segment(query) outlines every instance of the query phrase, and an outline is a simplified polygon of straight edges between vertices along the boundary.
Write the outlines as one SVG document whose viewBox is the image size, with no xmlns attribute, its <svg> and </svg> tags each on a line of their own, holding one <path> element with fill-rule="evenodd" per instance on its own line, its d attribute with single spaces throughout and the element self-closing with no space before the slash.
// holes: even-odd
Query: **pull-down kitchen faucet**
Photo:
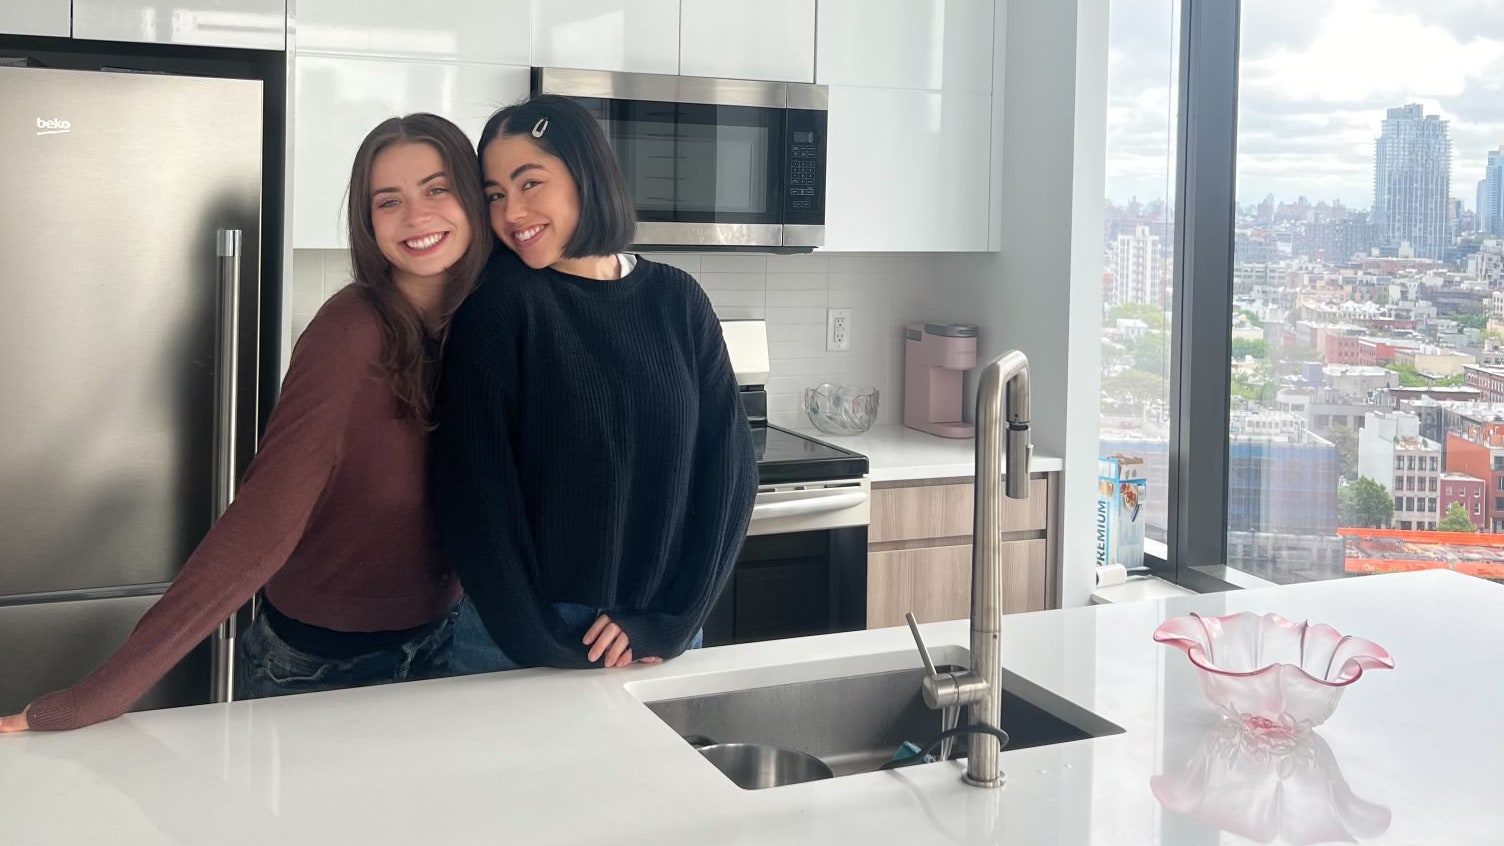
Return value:
<svg viewBox="0 0 1504 846">
<path fill-rule="evenodd" d="M 1001 512 L 1003 488 L 1002 447 L 1007 451 L 1006 496 L 1017 499 L 1028 498 L 1031 448 L 1029 433 L 1030 401 L 1028 362 L 1022 351 L 1004 353 L 981 368 L 976 407 L 975 506 L 971 595 L 970 671 L 938 674 L 910 614 L 910 626 L 928 672 L 921 687 L 927 706 L 938 710 L 967 704 L 970 724 L 1000 729 L 1002 695 L 1000 635 L 1002 606 Z M 971 736 L 965 782 L 976 787 L 1001 787 L 1005 780 L 999 768 L 999 737 L 979 732 Z M 1006 431 L 1003 405 L 1006 396 Z"/>
</svg>

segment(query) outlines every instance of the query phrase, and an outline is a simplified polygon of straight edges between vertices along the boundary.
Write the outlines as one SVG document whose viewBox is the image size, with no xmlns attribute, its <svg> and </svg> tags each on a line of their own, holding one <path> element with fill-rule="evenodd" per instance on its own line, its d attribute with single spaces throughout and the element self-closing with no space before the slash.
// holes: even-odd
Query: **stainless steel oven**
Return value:
<svg viewBox="0 0 1504 846">
<path fill-rule="evenodd" d="M 807 251 L 824 243 L 828 89 L 820 85 L 548 68 L 533 68 L 532 92 L 565 95 L 585 106 L 602 125 L 627 182 L 638 215 L 637 246 L 754 249 L 760 251 Z"/>
<path fill-rule="evenodd" d="M 866 628 L 867 532 L 870 519 L 870 487 L 867 458 L 861 454 L 767 423 L 765 386 L 768 370 L 765 327 L 762 321 L 725 321 L 722 325 L 748 417 L 757 454 L 759 485 L 747 538 L 731 580 L 704 626 L 707 646 L 756 641 Z"/>
</svg>

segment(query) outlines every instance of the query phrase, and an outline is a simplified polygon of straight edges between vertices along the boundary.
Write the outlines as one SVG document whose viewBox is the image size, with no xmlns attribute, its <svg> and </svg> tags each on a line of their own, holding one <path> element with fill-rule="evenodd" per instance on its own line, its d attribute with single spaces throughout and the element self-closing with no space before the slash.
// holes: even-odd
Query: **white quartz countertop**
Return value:
<svg viewBox="0 0 1504 846">
<path fill-rule="evenodd" d="M 869 460 L 869 477 L 872 482 L 962 477 L 971 477 L 975 474 L 974 439 L 951 439 L 920 432 L 898 424 L 875 425 L 865 433 L 851 436 L 831 435 L 806 424 L 787 428 L 834 445 L 866 455 Z M 1042 454 L 1036 449 L 1031 460 L 1031 472 L 1055 472 L 1062 470 L 1062 459 Z"/>
<path fill-rule="evenodd" d="M 536 670 L 135 714 L 73 733 L 0 735 L 0 844 L 460 844 L 464 843 L 759 844 L 1174 844 L 1178 846 L 1355 839 L 1363 843 L 1461 846 L 1504 843 L 1504 587 L 1445 572 L 1429 572 L 1008 616 L 1001 634 L 1006 667 L 1126 729 L 1119 735 L 1002 753 L 1006 787 L 984 791 L 960 783 L 961 764 L 947 762 L 753 792 L 734 787 L 640 703 L 638 696 L 657 698 L 913 666 L 917 661 L 907 630 L 891 629 L 701 650 L 659 666 L 593 671 Z M 1151 642 L 1160 621 L 1194 610 L 1210 615 L 1250 610 L 1319 621 L 1377 641 L 1392 653 L 1397 669 L 1370 672 L 1352 686 L 1307 753 L 1282 768 L 1219 744 L 1197 677 L 1182 654 Z M 964 621 L 925 626 L 932 650 L 967 644 Z M 1171 811 L 1155 797 L 1167 778 L 1194 800 L 1183 813 Z"/>
</svg>

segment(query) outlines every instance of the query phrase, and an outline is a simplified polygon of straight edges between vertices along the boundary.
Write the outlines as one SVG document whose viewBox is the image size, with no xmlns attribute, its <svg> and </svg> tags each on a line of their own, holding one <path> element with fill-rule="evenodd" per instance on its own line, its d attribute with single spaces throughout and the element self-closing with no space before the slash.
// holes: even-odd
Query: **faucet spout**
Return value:
<svg viewBox="0 0 1504 846">
<path fill-rule="evenodd" d="M 1029 493 L 1030 443 L 1030 389 L 1028 360 L 1022 352 L 1014 350 L 997 357 L 981 369 L 976 407 L 975 506 L 971 592 L 970 669 L 963 673 L 939 673 L 931 662 L 912 613 L 907 618 L 927 671 L 921 688 L 927 706 L 938 709 L 966 704 L 971 725 L 1001 729 L 1002 667 L 1000 643 L 1002 607 L 1002 575 L 1001 512 L 1004 489 L 1004 446 L 1006 442 L 1006 496 L 1024 500 Z M 973 786 L 997 788 L 1005 782 L 999 766 L 1000 746 L 998 736 L 981 731 L 971 736 L 965 782 Z"/>
<path fill-rule="evenodd" d="M 1001 729 L 1002 675 L 1000 641 L 1002 607 L 1002 579 L 1001 512 L 1005 468 L 1007 497 L 1018 499 L 1028 498 L 1031 449 L 1029 428 L 1030 390 L 1028 359 L 1021 351 L 1006 352 L 985 365 L 980 374 L 977 402 L 975 499 L 971 610 L 971 674 L 987 684 L 985 692 L 969 704 L 970 722 Z M 995 788 L 1003 783 L 998 760 L 1000 752 L 998 738 L 983 734 L 973 736 L 968 757 L 967 784 Z M 1006 441 L 1007 467 L 1002 465 Z"/>
</svg>

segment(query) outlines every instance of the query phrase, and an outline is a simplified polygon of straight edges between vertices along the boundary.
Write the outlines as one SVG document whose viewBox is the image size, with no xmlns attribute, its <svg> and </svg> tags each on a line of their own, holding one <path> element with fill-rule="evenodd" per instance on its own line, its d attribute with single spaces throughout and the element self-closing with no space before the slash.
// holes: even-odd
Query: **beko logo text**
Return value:
<svg viewBox="0 0 1504 846">
<path fill-rule="evenodd" d="M 36 119 L 37 135 L 66 133 L 71 131 L 71 124 L 69 121 L 60 119 L 46 119 L 39 117 Z"/>
</svg>

